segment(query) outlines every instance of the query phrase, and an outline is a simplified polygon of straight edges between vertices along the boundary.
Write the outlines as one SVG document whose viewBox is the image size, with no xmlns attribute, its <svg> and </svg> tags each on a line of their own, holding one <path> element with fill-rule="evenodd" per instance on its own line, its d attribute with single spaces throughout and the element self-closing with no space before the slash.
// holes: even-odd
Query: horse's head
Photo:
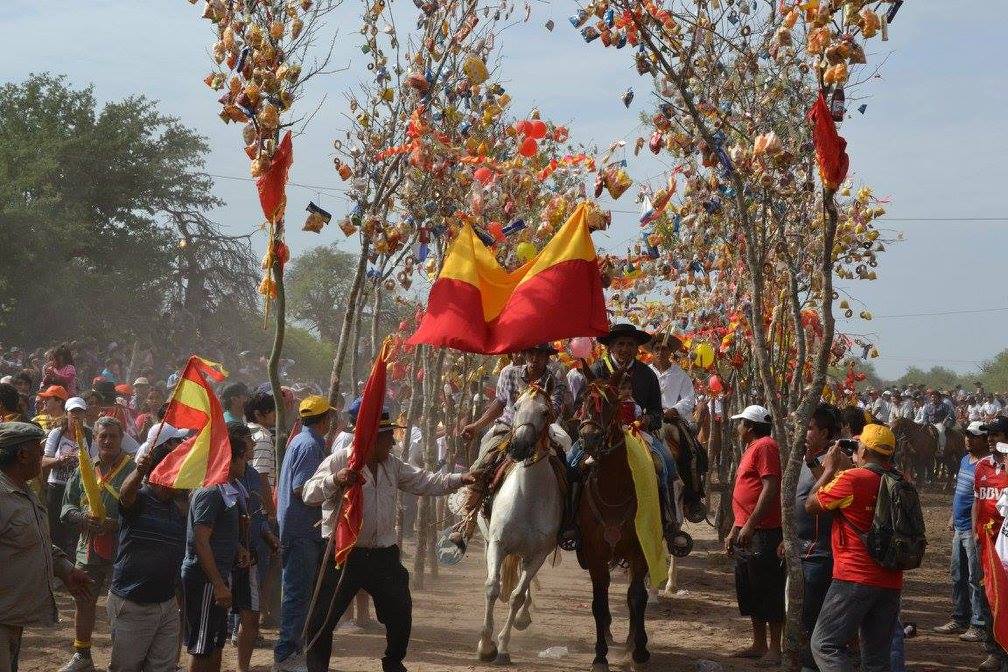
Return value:
<svg viewBox="0 0 1008 672">
<path fill-rule="evenodd" d="M 554 407 L 552 399 L 554 380 L 552 376 L 548 376 L 545 385 L 535 382 L 527 382 L 526 390 L 515 402 L 511 436 L 508 447 L 508 453 L 514 461 L 523 461 L 533 456 L 537 444 L 550 424 L 556 417 L 557 411 Z"/>
<path fill-rule="evenodd" d="M 614 430 L 619 424 L 620 385 L 623 377 L 623 372 L 617 372 L 608 380 L 599 380 L 585 367 L 588 380 L 581 408 L 578 413 L 579 423 L 579 436 L 584 451 L 595 458 L 607 452 Z"/>
</svg>

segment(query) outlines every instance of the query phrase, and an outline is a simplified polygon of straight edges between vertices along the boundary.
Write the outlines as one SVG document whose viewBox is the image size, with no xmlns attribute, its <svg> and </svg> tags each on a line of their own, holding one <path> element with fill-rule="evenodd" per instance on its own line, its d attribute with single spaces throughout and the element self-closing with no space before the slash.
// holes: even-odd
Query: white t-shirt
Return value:
<svg viewBox="0 0 1008 672">
<path fill-rule="evenodd" d="M 44 448 L 44 456 L 50 458 L 71 455 L 76 458 L 78 451 L 78 446 L 71 432 L 55 428 L 48 433 Z M 75 460 L 67 467 L 55 466 L 49 472 L 47 482 L 56 485 L 65 485 L 69 478 L 76 469 L 78 462 Z M 89 446 L 89 454 L 91 451 L 91 446 Z"/>
</svg>

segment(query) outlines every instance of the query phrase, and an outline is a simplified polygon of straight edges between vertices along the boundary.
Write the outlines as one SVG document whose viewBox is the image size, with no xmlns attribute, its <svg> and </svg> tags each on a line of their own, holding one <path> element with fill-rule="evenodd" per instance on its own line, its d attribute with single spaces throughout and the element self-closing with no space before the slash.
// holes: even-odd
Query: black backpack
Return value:
<svg viewBox="0 0 1008 672">
<path fill-rule="evenodd" d="M 882 567 L 893 570 L 910 570 L 918 568 L 922 563 L 927 542 L 924 522 L 918 492 L 897 470 L 884 468 L 876 464 L 868 464 L 864 467 L 881 476 L 872 526 L 866 533 L 858 532 L 870 556 Z"/>
</svg>

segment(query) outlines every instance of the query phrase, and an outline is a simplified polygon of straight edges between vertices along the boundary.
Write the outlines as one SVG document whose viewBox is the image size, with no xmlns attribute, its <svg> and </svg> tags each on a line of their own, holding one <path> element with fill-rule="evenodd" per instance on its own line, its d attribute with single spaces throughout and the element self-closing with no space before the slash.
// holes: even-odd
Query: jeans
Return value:
<svg viewBox="0 0 1008 672">
<path fill-rule="evenodd" d="M 892 635 L 890 654 L 890 660 L 891 672 L 906 672 L 905 655 L 905 635 L 903 621 L 897 617 Z"/>
<path fill-rule="evenodd" d="M 671 495 L 671 485 L 678 477 L 677 465 L 668 447 L 660 437 L 654 434 L 645 434 L 650 440 L 649 446 L 652 453 L 659 457 L 662 470 L 662 477 L 659 481 L 659 489 L 664 502 L 672 502 Z M 578 479 L 577 465 L 582 461 L 585 453 L 581 441 L 577 440 L 573 444 L 568 455 L 568 476 L 571 482 Z"/>
<path fill-rule="evenodd" d="M 373 598 L 377 620 L 385 626 L 387 645 L 381 662 L 383 672 L 406 672 L 402 662 L 406 655 L 411 631 L 412 602 L 409 587 L 409 573 L 401 563 L 398 545 L 384 548 L 356 548 L 351 551 L 342 568 L 336 569 L 334 555 L 324 558 L 323 579 L 317 603 L 309 619 L 306 661 L 308 672 L 328 672 L 334 631 L 341 617 L 359 591 L 364 590 Z"/>
<path fill-rule="evenodd" d="M 283 542 L 281 547 L 282 579 L 281 615 L 278 639 L 274 652 L 275 660 L 281 662 L 292 655 L 299 653 L 302 648 L 301 638 L 322 555 L 325 550 L 325 542 L 317 537 L 303 537 Z"/>
<path fill-rule="evenodd" d="M 978 628 L 983 628 L 990 618 L 986 606 L 982 583 L 982 573 L 976 540 L 971 530 L 962 531 L 957 529 L 953 533 L 952 541 L 951 568 L 953 607 L 951 619 L 961 625 L 971 625 Z"/>
<path fill-rule="evenodd" d="M 801 563 L 803 574 L 803 600 L 802 623 L 806 637 L 811 638 L 828 590 L 832 581 L 832 556 L 827 556 L 802 557 Z M 817 670 L 810 647 L 806 646 L 801 653 L 802 668 L 806 670 Z"/>
<path fill-rule="evenodd" d="M 846 647 L 856 634 L 860 636 L 861 672 L 890 672 L 893 632 L 899 614 L 900 590 L 883 588 L 834 579 L 827 593 L 812 637 L 811 646 L 814 660 L 821 672 L 851 672 L 855 669 Z"/>
</svg>

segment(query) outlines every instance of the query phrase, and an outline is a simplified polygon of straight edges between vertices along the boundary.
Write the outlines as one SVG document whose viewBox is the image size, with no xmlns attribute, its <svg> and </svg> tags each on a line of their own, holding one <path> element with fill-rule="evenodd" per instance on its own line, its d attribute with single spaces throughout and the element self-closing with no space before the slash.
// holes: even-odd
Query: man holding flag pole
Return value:
<svg viewBox="0 0 1008 672">
<path fill-rule="evenodd" d="M 431 496 L 445 495 L 475 481 L 471 473 L 455 474 L 430 473 L 404 462 L 392 453 L 394 428 L 382 404 L 385 394 L 386 367 L 391 343 L 387 340 L 376 361 L 364 389 L 352 445 L 336 451 L 322 462 L 315 474 L 304 484 L 303 495 L 306 504 L 322 505 L 322 532 L 330 541 L 321 567 L 307 621 L 304 639 L 308 672 L 328 672 L 334 628 L 358 591 L 363 589 L 373 598 L 377 618 L 386 628 L 387 646 L 382 661 L 383 672 L 405 672 L 404 661 L 411 631 L 412 606 L 408 572 L 400 561 L 400 550 L 396 542 L 396 490 Z"/>
</svg>

